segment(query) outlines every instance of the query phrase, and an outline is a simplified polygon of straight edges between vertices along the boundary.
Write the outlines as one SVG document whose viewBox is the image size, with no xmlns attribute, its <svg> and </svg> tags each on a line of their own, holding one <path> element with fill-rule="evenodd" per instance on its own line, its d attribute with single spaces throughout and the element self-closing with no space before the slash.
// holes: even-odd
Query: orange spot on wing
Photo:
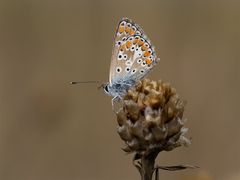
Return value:
<svg viewBox="0 0 240 180">
<path fill-rule="evenodd" d="M 124 50 L 125 48 L 125 44 L 123 44 L 120 46 L 120 50 Z"/>
<path fill-rule="evenodd" d="M 141 48 L 142 51 L 146 51 L 148 49 L 144 44 Z"/>
<path fill-rule="evenodd" d="M 125 29 L 125 27 L 124 26 L 120 26 L 118 31 L 119 33 L 123 33 Z"/>
<path fill-rule="evenodd" d="M 135 32 L 131 27 L 130 31 L 130 35 L 134 35 L 135 33 Z"/>
<path fill-rule="evenodd" d="M 139 46 L 142 46 L 144 43 L 141 39 L 138 43 Z"/>
<path fill-rule="evenodd" d="M 151 53 L 147 51 L 144 53 L 144 57 L 146 57 L 150 56 Z"/>
<path fill-rule="evenodd" d="M 125 30 L 126 33 L 129 33 L 130 32 L 130 28 L 128 27 L 126 27 Z"/>
<path fill-rule="evenodd" d="M 134 39 L 133 41 L 133 45 L 134 44 L 138 43 L 139 39 Z"/>
<path fill-rule="evenodd" d="M 146 64 L 151 65 L 152 64 L 152 60 L 148 59 L 145 60 Z"/>
<path fill-rule="evenodd" d="M 129 47 L 133 44 L 132 43 L 131 41 L 127 41 L 126 43 L 126 47 L 129 48 L 131 48 Z"/>
</svg>

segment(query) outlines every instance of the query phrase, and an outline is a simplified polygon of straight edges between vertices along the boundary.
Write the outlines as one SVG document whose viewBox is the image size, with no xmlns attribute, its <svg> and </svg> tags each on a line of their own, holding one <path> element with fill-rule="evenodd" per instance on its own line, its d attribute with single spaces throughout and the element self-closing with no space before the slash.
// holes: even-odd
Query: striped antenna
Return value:
<svg viewBox="0 0 240 180">
<path fill-rule="evenodd" d="M 70 84 L 75 85 L 73 84 L 77 84 L 90 83 L 102 83 L 99 81 L 71 81 Z"/>
</svg>

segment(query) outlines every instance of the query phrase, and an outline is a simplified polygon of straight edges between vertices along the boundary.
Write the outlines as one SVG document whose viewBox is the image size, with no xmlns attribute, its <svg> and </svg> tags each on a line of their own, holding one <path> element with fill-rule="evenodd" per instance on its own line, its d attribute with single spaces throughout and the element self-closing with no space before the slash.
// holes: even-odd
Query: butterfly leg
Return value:
<svg viewBox="0 0 240 180">
<path fill-rule="evenodd" d="M 114 101 L 118 99 L 118 96 L 114 96 L 116 97 L 113 97 L 111 101 L 112 107 L 114 110 Z"/>
<path fill-rule="evenodd" d="M 122 106 L 122 101 L 120 100 L 122 100 L 119 96 L 115 96 L 112 100 L 111 103 L 112 101 L 112 109 L 116 114 Z"/>
</svg>

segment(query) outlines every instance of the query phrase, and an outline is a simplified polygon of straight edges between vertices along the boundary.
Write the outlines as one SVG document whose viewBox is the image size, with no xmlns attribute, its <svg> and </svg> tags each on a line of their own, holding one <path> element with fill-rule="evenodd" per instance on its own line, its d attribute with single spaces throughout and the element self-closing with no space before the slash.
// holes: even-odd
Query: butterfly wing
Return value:
<svg viewBox="0 0 240 180">
<path fill-rule="evenodd" d="M 137 34 L 141 35 L 143 33 L 142 29 L 131 20 L 127 18 L 123 18 L 118 24 L 115 35 L 114 40 L 113 50 L 112 53 L 110 69 L 109 80 L 110 84 L 120 78 L 126 76 L 127 72 L 125 70 L 126 65 L 125 64 L 125 60 L 126 62 L 129 58 L 131 53 L 129 52 L 124 48 L 127 41 L 128 37 Z"/>
<path fill-rule="evenodd" d="M 156 64 L 156 63 L 161 59 L 157 58 L 154 48 L 151 44 L 148 38 L 145 37 L 147 36 L 139 36 L 135 35 L 134 38 L 133 44 L 131 47 L 132 52 L 133 50 L 132 59 L 132 64 L 128 79 L 134 79 L 135 82 L 141 80 L 144 76 L 148 74 L 149 72 Z"/>
<path fill-rule="evenodd" d="M 110 75 L 109 80 L 111 85 L 114 82 L 132 80 L 137 81 L 143 78 L 152 68 L 156 64 L 157 60 L 155 52 L 153 47 L 141 27 L 128 18 L 123 18 L 119 23 L 116 31 L 114 44 L 111 61 L 110 71 Z"/>
</svg>

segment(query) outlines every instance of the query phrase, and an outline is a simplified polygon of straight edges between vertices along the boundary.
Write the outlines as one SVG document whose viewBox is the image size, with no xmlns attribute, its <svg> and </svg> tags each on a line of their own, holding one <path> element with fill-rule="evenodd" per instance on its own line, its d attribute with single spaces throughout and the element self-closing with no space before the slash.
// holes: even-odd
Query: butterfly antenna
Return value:
<svg viewBox="0 0 240 180">
<path fill-rule="evenodd" d="M 104 88 L 106 83 L 104 83 L 100 81 L 71 81 L 70 84 L 73 85 L 78 84 L 82 84 L 95 83 L 93 84 L 98 83 L 100 83 L 100 85 L 96 88 L 100 89 Z"/>
<path fill-rule="evenodd" d="M 91 83 L 102 83 L 99 81 L 71 81 L 70 84 L 75 85 L 73 84 L 78 84 Z"/>
</svg>

